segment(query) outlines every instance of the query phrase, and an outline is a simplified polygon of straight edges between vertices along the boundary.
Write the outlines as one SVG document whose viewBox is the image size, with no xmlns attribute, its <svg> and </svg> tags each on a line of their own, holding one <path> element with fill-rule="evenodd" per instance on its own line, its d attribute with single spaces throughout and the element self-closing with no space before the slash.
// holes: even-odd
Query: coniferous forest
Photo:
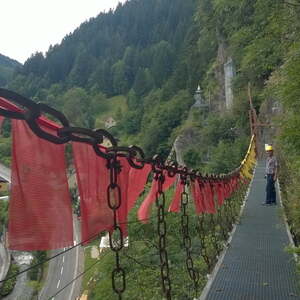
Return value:
<svg viewBox="0 0 300 300">
<path fill-rule="evenodd" d="M 21 64 L 14 60 L 10 59 L 10 58 L 0 54 L 0 86 L 5 86 L 12 78 L 14 71 L 18 66 L 21 67 Z"/>
<path fill-rule="evenodd" d="M 157 153 L 167 157 L 176 138 L 182 134 L 189 142 L 183 147 L 183 158 L 189 167 L 197 168 L 204 173 L 226 173 L 238 165 L 248 146 L 250 134 L 248 114 L 250 95 L 262 123 L 268 124 L 268 130 L 262 131 L 263 142 L 275 144 L 280 160 L 280 178 L 283 190 L 285 208 L 296 244 L 300 242 L 300 205 L 299 200 L 300 126 L 300 0 L 130 0 L 107 13 L 102 13 L 79 26 L 74 32 L 66 36 L 61 43 L 50 47 L 46 54 L 35 52 L 23 65 L 9 64 L 0 55 L 0 85 L 30 98 L 47 104 L 65 113 L 72 125 L 93 128 L 104 128 L 106 120 L 111 116 L 117 124 L 108 130 L 125 145 L 134 144 L 143 148 L 148 157 Z M 158 263 L 155 246 L 150 245 L 153 223 L 131 227 L 130 236 L 134 236 L 132 252 L 127 253 L 135 267 L 130 271 L 130 261 L 127 266 L 129 278 L 138 277 L 138 289 L 133 283 L 128 286 L 128 299 L 160 299 L 160 284 L 154 280 L 158 275 L 159 269 L 154 270 L 150 267 Z M 91 289 L 91 299 L 112 299 L 109 270 L 113 257 L 108 255 L 99 268 L 90 272 L 84 280 L 85 287 Z M 226 105 L 224 64 L 233 61 L 234 73 L 232 81 L 233 103 L 229 109 Z M 175 230 L 168 244 L 174 244 L 171 265 L 178 274 L 184 274 L 183 266 L 179 265 L 182 258 L 177 248 L 177 234 Z M 9 150 L 8 121 L 4 125 L 4 138 L 0 143 L 0 159 L 9 165 Z M 179 299 L 189 299 L 190 294 L 181 288 L 183 282 L 189 286 L 186 275 L 179 276 L 172 282 Z M 203 98 L 209 109 L 205 112 L 191 108 L 195 101 L 194 94 L 199 84 L 203 92 Z M 210 269 L 200 258 L 197 265 L 204 275 Z M 170 228 L 175 227 L 177 220 L 170 215 Z M 90 277 L 94 277 L 99 283 L 87 283 Z M 149 281 L 154 283 L 149 290 Z M 203 274 L 202 286 L 206 280 Z M 139 294 L 142 289 L 143 298 Z"/>
</svg>

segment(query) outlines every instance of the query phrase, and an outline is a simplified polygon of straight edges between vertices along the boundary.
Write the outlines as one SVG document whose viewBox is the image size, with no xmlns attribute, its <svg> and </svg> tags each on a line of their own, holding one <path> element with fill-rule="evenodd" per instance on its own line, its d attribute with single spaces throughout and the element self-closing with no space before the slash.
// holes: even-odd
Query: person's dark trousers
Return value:
<svg viewBox="0 0 300 300">
<path fill-rule="evenodd" d="M 266 204 L 269 204 L 276 203 L 276 191 L 275 186 L 274 175 L 272 174 L 267 174 L 267 178 L 266 193 Z"/>
</svg>

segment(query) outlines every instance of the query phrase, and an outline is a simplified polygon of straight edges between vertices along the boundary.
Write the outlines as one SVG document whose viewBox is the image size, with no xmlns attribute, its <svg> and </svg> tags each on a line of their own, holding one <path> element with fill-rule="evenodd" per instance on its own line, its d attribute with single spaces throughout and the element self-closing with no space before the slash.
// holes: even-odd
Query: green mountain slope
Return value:
<svg viewBox="0 0 300 300">
<path fill-rule="evenodd" d="M 166 157 L 178 133 L 193 132 L 194 140 L 185 150 L 185 160 L 191 166 L 196 166 L 207 172 L 226 172 L 236 165 L 245 149 L 249 135 L 248 114 L 248 88 L 249 82 L 254 104 L 258 111 L 265 100 L 279 102 L 285 113 L 285 122 L 280 123 L 282 148 L 298 157 L 298 125 L 299 64 L 298 60 L 299 44 L 299 1 L 287 2 L 280 0 L 229 0 L 186 0 L 131 0 L 111 11 L 100 15 L 83 24 L 71 34 L 65 37 L 61 44 L 50 48 L 45 57 L 40 52 L 33 55 L 16 74 L 8 87 L 37 100 L 42 101 L 65 112 L 73 124 L 93 127 L 102 125 L 105 118 L 118 116 L 117 125 L 111 130 L 122 141 L 141 145 L 149 156 L 158 151 Z M 188 114 L 193 101 L 192 95 L 200 82 L 206 101 L 210 103 L 210 112 L 207 116 L 196 112 Z M 224 66 L 231 59 L 234 63 L 235 75 L 232 82 L 233 102 L 231 109 L 225 108 L 225 81 Z M 112 107 L 110 99 L 121 94 L 124 102 L 118 110 Z M 232 156 L 229 149 L 236 149 Z"/>
<path fill-rule="evenodd" d="M 196 10 L 196 0 L 181 1 L 181 0 L 166 1 L 152 0 L 147 1 L 133 0 L 118 6 L 114 12 L 105 13 L 83 24 L 71 34 L 65 37 L 61 44 L 50 48 L 44 57 L 41 53 L 37 53 L 27 60 L 21 70 L 15 75 L 14 80 L 10 83 L 9 88 L 27 96 L 46 103 L 63 111 L 70 117 L 74 118 L 71 122 L 77 125 L 94 127 L 97 119 L 101 118 L 105 109 L 110 116 L 109 99 L 117 95 L 124 95 L 126 102 L 123 106 L 126 110 L 118 120 L 118 126 L 113 131 L 124 140 L 131 142 L 139 141 L 141 136 L 149 136 L 143 143 L 148 154 L 153 154 L 158 147 L 166 156 L 172 141 L 168 139 L 172 134 L 173 129 L 180 125 L 185 115 L 177 115 L 175 111 L 186 112 L 193 101 L 191 93 L 195 89 L 209 62 L 209 58 L 214 56 L 215 45 L 208 46 L 213 50 L 207 57 L 201 57 L 196 46 L 198 35 L 198 27 L 193 17 Z M 155 113 L 160 110 L 168 112 L 167 104 L 169 100 L 177 106 L 173 108 L 174 116 L 170 114 L 170 119 L 175 118 L 161 127 L 158 125 L 165 120 L 164 115 Z M 147 124 L 150 115 L 159 120 L 152 122 L 151 129 L 142 124 Z M 150 136 L 154 132 L 163 131 L 159 128 L 167 128 L 166 132 L 160 133 L 156 136 Z M 77 111 L 82 111 L 83 118 L 78 117 L 74 110 L 75 105 Z M 180 101 L 176 99 L 177 94 L 186 96 Z M 149 145 L 152 140 L 154 145 Z"/>
<path fill-rule="evenodd" d="M 3 87 L 9 82 L 12 78 L 13 73 L 16 67 L 20 67 L 21 65 L 20 63 L 15 60 L 13 60 L 8 57 L 1 54 L 0 55 L 0 86 Z"/>
<path fill-rule="evenodd" d="M 300 116 L 300 0 L 283 1 L 279 0 L 131 0 L 108 13 L 103 14 L 83 24 L 73 33 L 65 37 L 61 44 L 51 47 L 44 57 L 41 53 L 37 53 L 25 62 L 24 66 L 17 71 L 9 85 L 11 89 L 57 108 L 65 113 L 73 124 L 78 126 L 103 127 L 106 119 L 112 116 L 118 124 L 109 130 L 125 144 L 136 144 L 144 148 L 147 156 L 157 153 L 167 156 L 176 137 L 180 134 L 191 137 L 184 147 L 184 158 L 189 167 L 198 168 L 204 173 L 220 173 L 229 171 L 236 167 L 246 149 L 250 134 L 248 115 L 249 105 L 247 87 L 251 87 L 252 100 L 263 121 L 270 129 L 259 129 L 266 142 L 274 143 L 281 160 L 281 181 L 283 185 L 285 206 L 296 242 L 300 242 L 300 211 L 299 194 L 300 138 L 299 134 Z M 146 256 L 149 269 L 141 265 L 134 270 L 127 259 L 126 272 L 128 278 L 138 278 L 140 290 L 133 279 L 127 291 L 131 299 L 138 299 L 142 288 L 146 299 L 161 299 L 158 269 L 152 271 L 151 266 L 159 263 L 155 246 L 149 249 L 148 239 L 154 238 L 153 224 L 131 226 L 130 236 L 134 237 L 134 253 L 140 262 Z M 182 263 L 184 257 L 172 245 L 180 240 L 178 232 L 170 234 L 168 246 L 174 255 L 170 257 L 174 278 L 174 293 L 180 299 L 187 299 L 181 278 L 188 282 Z M 104 275 L 100 266 L 87 275 L 85 281 L 90 283 L 91 299 L 111 299 L 111 278 Z M 231 59 L 235 70 L 232 81 L 233 105 L 226 109 L 225 78 L 224 67 Z M 193 94 L 200 82 L 209 111 L 189 110 L 194 102 Z M 197 267 L 202 270 L 201 286 L 205 283 L 205 275 L 210 271 L 202 260 L 197 260 Z M 101 266 L 110 274 L 113 257 L 108 255 Z M 170 229 L 177 228 L 175 218 L 170 223 Z M 135 220 L 135 210 L 129 220 Z"/>
</svg>

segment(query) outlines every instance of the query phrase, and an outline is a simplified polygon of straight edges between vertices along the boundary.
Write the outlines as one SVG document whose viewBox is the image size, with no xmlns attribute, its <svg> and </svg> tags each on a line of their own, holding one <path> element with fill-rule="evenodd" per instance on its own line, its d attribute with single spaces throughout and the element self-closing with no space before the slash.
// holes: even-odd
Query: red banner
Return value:
<svg viewBox="0 0 300 300">
<path fill-rule="evenodd" d="M 149 219 L 150 209 L 153 203 L 154 201 L 155 203 L 156 196 L 158 189 L 158 181 L 154 179 L 149 193 L 143 202 L 138 211 L 138 219 L 142 222 L 147 222 L 147 219 Z M 165 180 L 163 184 L 163 191 L 166 191 L 175 181 L 177 176 L 169 177 L 166 171 L 164 171 Z"/>
<path fill-rule="evenodd" d="M 128 195 L 128 211 L 130 211 L 134 206 L 137 199 L 144 190 L 150 172 L 152 168 L 150 164 L 145 164 L 143 168 L 144 169 L 139 169 L 131 168 L 129 174 Z"/>
<path fill-rule="evenodd" d="M 196 213 L 199 214 L 205 212 L 204 200 L 203 195 L 201 191 L 200 186 L 198 180 L 194 180 L 196 181 L 191 181 L 191 193 L 193 197 L 195 206 Z"/>
<path fill-rule="evenodd" d="M 127 219 L 129 211 L 128 206 L 128 193 L 129 181 L 128 183 L 129 177 L 129 173 L 132 168 L 130 166 L 126 158 L 122 157 L 120 158 L 119 158 L 121 166 L 121 171 L 119 174 L 118 179 L 118 183 L 121 189 L 121 205 L 119 209 L 117 211 L 118 220 L 123 233 L 124 238 L 128 235 L 127 228 Z"/>
<path fill-rule="evenodd" d="M 183 185 L 180 179 L 178 179 L 178 181 L 175 192 L 173 199 L 168 210 L 170 212 L 180 212 L 181 204 L 181 194 L 183 193 L 185 184 L 184 186 L 184 183 Z"/>
<path fill-rule="evenodd" d="M 111 230 L 113 226 L 113 211 L 109 208 L 107 200 L 107 189 L 109 182 L 109 172 L 106 166 L 107 164 L 106 159 L 99 157 L 95 152 L 92 146 L 87 144 L 82 143 L 72 142 L 74 158 L 78 186 L 80 197 L 81 221 L 81 229 L 82 241 L 87 241 L 96 237 L 96 235 L 102 232 Z"/>
<path fill-rule="evenodd" d="M 224 188 L 224 184 L 221 180 L 221 182 L 217 182 L 214 184 L 216 193 L 217 193 L 218 205 L 221 206 L 223 205 L 225 199 Z"/>
<path fill-rule="evenodd" d="M 205 212 L 214 214 L 215 213 L 216 213 L 214 198 L 214 193 L 211 182 L 209 181 L 205 181 L 204 183 L 204 187 L 202 191 L 204 195 L 205 211 Z"/>
<path fill-rule="evenodd" d="M 71 202 L 67 182 L 64 146 L 53 144 L 39 138 L 32 132 L 24 121 L 16 120 L 12 120 L 12 130 L 13 134 L 12 149 L 12 184 L 9 208 L 8 242 L 10 249 L 30 251 L 37 250 L 44 250 L 61 248 L 73 245 L 73 228 Z M 55 134 L 54 130 L 46 129 L 50 133 Z"/>
<path fill-rule="evenodd" d="M 107 167 L 108 161 L 96 154 L 92 146 L 87 144 L 73 142 L 73 149 L 77 179 L 80 196 L 81 217 L 82 239 L 84 241 L 94 238 L 100 233 L 104 231 L 112 231 L 114 223 L 113 216 L 113 210 L 109 207 L 107 193 L 110 182 L 110 171 Z M 121 205 L 117 210 L 117 221 L 119 222 L 123 232 L 124 237 L 127 236 L 127 218 L 129 210 L 128 197 L 129 184 L 128 183 L 129 175 L 131 168 L 127 161 L 127 159 L 122 157 L 118 159 L 120 163 L 121 169 L 117 177 L 117 184 L 119 185 L 121 194 Z M 137 188 L 131 193 L 129 193 L 132 201 L 137 194 Z M 118 196 L 117 187 L 113 196 L 116 200 Z M 130 188 L 133 188 L 133 182 Z"/>
</svg>

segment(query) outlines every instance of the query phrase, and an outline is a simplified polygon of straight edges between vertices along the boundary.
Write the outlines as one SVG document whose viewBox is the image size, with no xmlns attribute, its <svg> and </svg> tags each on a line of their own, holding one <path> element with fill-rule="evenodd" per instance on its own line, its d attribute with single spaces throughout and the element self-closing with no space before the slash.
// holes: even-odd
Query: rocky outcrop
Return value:
<svg viewBox="0 0 300 300">
<path fill-rule="evenodd" d="M 270 145 L 274 144 L 275 137 L 278 135 L 278 126 L 274 123 L 276 118 L 283 113 L 282 107 L 278 101 L 274 99 L 270 98 L 263 102 L 260 108 L 258 126 L 258 142 L 259 140 L 258 147 L 258 151 L 261 156 L 264 152 L 264 144 L 270 144 Z"/>
<path fill-rule="evenodd" d="M 186 164 L 184 161 L 184 153 L 190 145 L 195 144 L 195 141 L 199 138 L 196 133 L 196 131 L 192 128 L 188 128 L 183 131 L 180 135 L 178 135 L 173 144 L 173 146 L 167 160 L 171 160 L 176 161 L 181 166 L 185 166 Z"/>
</svg>

